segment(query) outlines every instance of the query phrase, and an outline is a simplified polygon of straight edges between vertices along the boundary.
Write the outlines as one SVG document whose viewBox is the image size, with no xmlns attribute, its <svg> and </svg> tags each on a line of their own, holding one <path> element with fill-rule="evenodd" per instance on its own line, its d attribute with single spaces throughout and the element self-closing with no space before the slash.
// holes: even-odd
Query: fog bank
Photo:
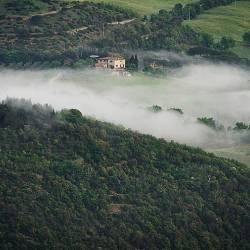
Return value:
<svg viewBox="0 0 250 250">
<path fill-rule="evenodd" d="M 238 121 L 250 122 L 250 72 L 239 68 L 225 65 L 200 64 L 202 65 L 188 65 L 163 78 L 154 78 L 140 74 L 125 78 L 115 76 L 105 73 L 92 70 L 59 70 L 37 71 L 22 71 L 0 70 L 0 100 L 10 97 L 31 99 L 32 102 L 44 104 L 48 103 L 58 110 L 64 108 L 77 108 L 85 115 L 101 120 L 115 123 L 140 132 L 175 141 L 203 147 L 211 147 L 231 145 L 238 141 L 225 133 L 219 135 L 211 129 L 197 122 L 197 117 L 212 117 L 228 127 Z M 146 108 L 155 104 L 159 105 L 165 110 L 155 114 Z M 184 111 L 184 115 L 173 112 L 166 112 L 171 107 L 180 108 Z"/>
</svg>

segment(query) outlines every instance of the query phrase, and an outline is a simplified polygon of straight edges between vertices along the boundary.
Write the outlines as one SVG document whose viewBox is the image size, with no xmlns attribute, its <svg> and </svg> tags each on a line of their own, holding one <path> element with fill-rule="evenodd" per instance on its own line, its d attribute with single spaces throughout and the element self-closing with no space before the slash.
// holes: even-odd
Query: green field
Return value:
<svg viewBox="0 0 250 250">
<path fill-rule="evenodd" d="M 125 8 L 129 8 L 132 9 L 142 15 L 149 14 L 156 12 L 161 9 L 171 9 L 176 3 L 180 3 L 184 4 L 192 2 L 194 2 L 194 0 L 91 0 L 94 2 L 100 2 L 111 3 Z M 84 1 L 86 0 L 82 0 L 80 1 Z"/>
<path fill-rule="evenodd" d="M 246 57 L 250 58 L 250 48 L 245 47 L 242 42 L 242 34 L 247 31 L 250 31 L 250 1 L 239 1 L 230 5 L 218 7 L 207 11 L 203 14 L 202 14 L 197 18 L 193 20 L 184 22 L 194 28 L 195 30 L 205 32 L 213 35 L 217 40 L 223 36 L 230 36 L 237 41 L 236 47 L 232 50 L 242 57 Z"/>
<path fill-rule="evenodd" d="M 220 157 L 223 157 L 237 160 L 238 161 L 244 163 L 248 166 L 250 167 L 250 146 L 249 144 L 247 145 L 243 145 L 235 147 L 218 149 L 210 150 L 207 151 L 213 152 L 216 155 Z"/>
</svg>

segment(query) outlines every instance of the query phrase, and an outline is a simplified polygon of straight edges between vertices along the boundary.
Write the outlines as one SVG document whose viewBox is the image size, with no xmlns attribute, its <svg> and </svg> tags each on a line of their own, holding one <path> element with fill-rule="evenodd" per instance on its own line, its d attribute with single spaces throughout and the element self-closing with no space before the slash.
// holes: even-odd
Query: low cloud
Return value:
<svg viewBox="0 0 250 250">
<path fill-rule="evenodd" d="M 139 74 L 125 78 L 113 76 L 107 73 L 91 70 L 74 70 L 22 71 L 0 70 L 0 99 L 4 101 L 7 97 L 24 98 L 29 99 L 33 102 L 43 104 L 48 103 L 58 110 L 65 108 L 77 108 L 85 115 L 101 120 L 115 123 L 134 130 L 170 140 L 202 147 L 213 147 L 231 145 L 238 141 L 227 133 L 217 133 L 211 129 L 197 122 L 197 117 L 212 117 L 228 127 L 238 121 L 250 122 L 250 72 L 236 67 L 220 64 L 208 64 L 203 63 L 198 65 L 194 64 L 189 64 L 163 78 L 154 78 Z M 146 108 L 155 104 L 161 106 L 164 110 L 155 114 Z M 180 108 L 184 111 L 183 115 L 173 112 L 167 112 L 168 108 Z"/>
</svg>

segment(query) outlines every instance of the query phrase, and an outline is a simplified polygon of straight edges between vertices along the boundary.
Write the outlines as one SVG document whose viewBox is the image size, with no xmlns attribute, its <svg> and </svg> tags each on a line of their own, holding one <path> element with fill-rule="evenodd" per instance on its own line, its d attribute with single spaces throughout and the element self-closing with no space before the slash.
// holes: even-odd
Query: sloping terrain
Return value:
<svg viewBox="0 0 250 250">
<path fill-rule="evenodd" d="M 188 25 L 200 32 L 205 32 L 214 35 L 215 39 L 219 39 L 223 36 L 229 36 L 236 40 L 236 47 L 232 49 L 240 56 L 250 58 L 250 48 L 244 45 L 242 41 L 242 35 L 246 32 L 250 30 L 250 1 L 238 1 L 230 5 L 218 7 L 206 11 L 195 19 L 184 22 Z"/>
<path fill-rule="evenodd" d="M 103 2 L 112 4 L 123 7 L 129 9 L 131 9 L 142 15 L 152 14 L 157 12 L 161 9 L 171 10 L 174 6 L 175 4 L 180 3 L 185 4 L 190 3 L 195 1 L 193 0 L 146 0 L 140 1 L 142 0 L 93 0 L 93 2 Z M 80 1 L 84 1 L 86 0 L 82 0 Z"/>
<path fill-rule="evenodd" d="M 56 114 L 49 106 L 43 107 L 22 101 L 16 103 L 20 108 L 15 108 L 11 102 L 0 105 L 0 238 L 2 249 L 158 249 L 249 249 L 250 201 L 250 169 L 236 162 L 216 157 L 201 150 L 129 131 L 112 125 L 84 118 L 78 110 L 65 110 Z"/>
<path fill-rule="evenodd" d="M 44 0 L 46 1 L 40 0 L 1 0 L 0 3 L 0 16 L 5 15 L 27 15 L 43 13 L 50 12 L 60 8 L 60 5 L 61 1 L 59 0 Z"/>
<path fill-rule="evenodd" d="M 191 55 L 201 55 L 214 60 L 222 60 L 234 63 L 242 63 L 249 64 L 249 61 L 240 59 L 247 56 L 244 52 L 247 48 L 242 46 L 242 41 L 237 41 L 237 47 L 233 49 L 240 57 L 230 51 L 228 47 L 225 49 L 216 42 L 211 50 L 204 39 L 203 34 L 197 32 L 183 24 L 183 19 L 187 19 L 188 9 L 192 8 L 192 12 L 195 11 L 200 2 L 187 6 L 177 5 L 172 11 L 162 10 L 157 13 L 142 17 L 138 13 L 136 8 L 125 8 L 117 3 L 113 5 L 106 3 L 96 3 L 85 1 L 81 2 L 75 1 L 56 1 L 28 0 L 14 1 L 6 0 L 0 4 L 1 13 L 0 18 L 0 65 L 16 68 L 49 68 L 65 66 L 70 67 L 75 67 L 95 64 L 88 56 L 95 54 L 102 56 L 109 54 L 122 54 L 126 51 L 135 50 L 165 50 L 177 52 L 187 52 Z M 149 0 L 146 5 L 151 6 L 151 11 L 159 9 Z"/>
<path fill-rule="evenodd" d="M 2 16 L 0 20 L 1 25 L 0 30 L 0 64 L 10 67 L 18 68 L 22 67 L 31 68 L 35 68 L 41 65 L 49 67 L 53 67 L 68 66 L 73 67 L 76 62 L 81 59 L 87 64 L 94 63 L 88 61 L 91 54 L 106 55 L 109 53 L 120 53 L 125 49 L 129 50 L 134 49 L 164 49 L 178 51 L 183 51 L 199 43 L 198 35 L 192 30 L 181 24 L 181 19 L 172 15 L 166 11 L 162 11 L 156 15 L 152 15 L 148 20 L 143 20 L 133 11 L 124 9 L 119 6 L 102 3 L 94 3 L 85 2 L 60 3 L 58 7 L 50 11 L 29 12 L 22 14 L 26 9 L 27 5 L 23 2 L 23 12 L 21 10 L 19 15 L 12 15 L 13 9 L 8 4 L 3 5 L 7 14 Z M 21 0 L 25 2 L 29 0 Z"/>
<path fill-rule="evenodd" d="M 25 64 L 27 61 L 33 65 L 33 62 L 54 61 L 54 65 L 58 65 L 62 62 L 68 64 L 63 60 L 67 59 L 70 60 L 73 56 L 75 61 L 77 57 L 82 56 L 84 48 L 89 40 L 94 39 L 101 39 L 103 26 L 107 26 L 109 23 L 131 19 L 135 17 L 134 13 L 128 11 L 124 11 L 118 7 L 110 6 L 103 4 L 98 4 L 86 2 L 84 3 L 64 4 L 60 3 L 55 9 L 33 8 L 32 12 L 28 11 L 26 2 L 25 2 L 20 6 L 20 10 L 9 6 L 7 3 L 1 5 L 3 15 L 0 20 L 0 63 L 3 62 L 7 64 L 16 64 L 21 63 Z"/>
<path fill-rule="evenodd" d="M 248 144 L 244 144 L 240 146 L 238 146 L 218 149 L 210 150 L 211 151 L 217 155 L 221 157 L 232 158 L 244 163 L 248 166 L 250 167 L 250 145 Z"/>
</svg>

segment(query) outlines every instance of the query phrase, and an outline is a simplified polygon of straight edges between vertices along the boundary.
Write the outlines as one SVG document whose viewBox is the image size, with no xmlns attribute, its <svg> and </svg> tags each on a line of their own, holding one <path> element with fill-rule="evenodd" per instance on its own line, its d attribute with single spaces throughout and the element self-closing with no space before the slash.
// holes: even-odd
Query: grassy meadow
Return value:
<svg viewBox="0 0 250 250">
<path fill-rule="evenodd" d="M 170 9 L 177 3 L 188 4 L 186 3 L 194 2 L 194 0 L 91 0 L 94 2 L 102 2 L 114 4 L 122 7 L 132 9 L 138 13 L 142 15 L 145 15 L 153 13 L 158 11 L 161 9 Z M 86 0 L 82 0 L 80 1 L 84 1 Z"/>
<path fill-rule="evenodd" d="M 231 36 L 236 42 L 236 47 L 232 50 L 242 57 L 246 57 L 250 58 L 250 48 L 245 46 L 242 42 L 242 36 L 246 31 L 250 31 L 250 1 L 240 1 L 227 6 L 218 7 L 207 11 L 196 18 L 190 21 L 185 21 L 185 23 L 189 25 L 193 28 L 198 31 L 209 33 L 215 37 L 215 39 L 219 39 L 223 36 Z"/>
</svg>

